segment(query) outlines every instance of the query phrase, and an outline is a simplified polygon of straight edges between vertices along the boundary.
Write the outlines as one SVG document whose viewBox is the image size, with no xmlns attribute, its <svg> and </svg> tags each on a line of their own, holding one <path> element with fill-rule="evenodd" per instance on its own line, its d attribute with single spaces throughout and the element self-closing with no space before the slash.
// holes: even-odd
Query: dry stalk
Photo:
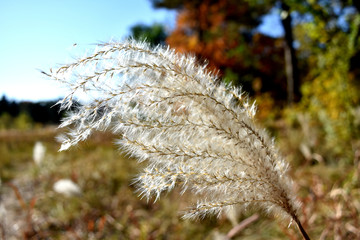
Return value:
<svg viewBox="0 0 360 240">
<path fill-rule="evenodd" d="M 109 128 L 120 135 L 119 146 L 140 161 L 148 161 L 148 167 L 137 178 L 137 184 L 140 195 L 148 199 L 154 196 L 156 201 L 164 191 L 169 191 L 177 185 L 181 185 L 184 191 L 191 190 L 198 198 L 198 203 L 185 214 L 185 218 L 201 218 L 207 215 L 218 215 L 223 211 L 231 210 L 234 205 L 241 206 L 244 210 L 255 207 L 285 219 L 291 219 L 296 222 L 305 239 L 309 239 L 298 218 L 299 203 L 293 190 L 293 185 L 288 173 L 288 164 L 281 156 L 264 130 L 256 126 L 254 118 L 256 108 L 240 89 L 226 86 L 220 83 L 216 75 L 207 71 L 205 66 L 198 65 L 194 57 L 178 54 L 173 50 L 159 46 L 154 49 L 144 42 L 128 41 L 121 43 L 115 42 L 100 44 L 94 54 L 80 59 L 73 63 L 60 67 L 45 74 L 69 86 L 69 94 L 59 102 L 61 109 L 74 109 L 59 127 L 71 127 L 71 131 L 63 139 L 61 150 L 65 150 L 81 141 L 87 139 L 94 130 L 105 130 Z M 74 99 L 80 91 L 90 96 L 91 101 L 74 107 Z"/>
</svg>

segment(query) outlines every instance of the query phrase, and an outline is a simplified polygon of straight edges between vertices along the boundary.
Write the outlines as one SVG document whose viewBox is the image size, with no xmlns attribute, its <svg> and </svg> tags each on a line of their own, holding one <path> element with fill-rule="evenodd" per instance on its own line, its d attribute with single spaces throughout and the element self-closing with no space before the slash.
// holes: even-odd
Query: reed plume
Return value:
<svg viewBox="0 0 360 240">
<path fill-rule="evenodd" d="M 299 204 L 294 193 L 292 181 L 288 175 L 288 164 L 280 155 L 269 137 L 263 129 L 257 127 L 254 119 L 256 108 L 240 89 L 224 85 L 215 74 L 207 71 L 205 65 L 198 64 L 193 56 L 178 54 L 174 50 L 160 46 L 152 48 L 146 43 L 129 40 L 121 43 L 115 42 L 100 44 L 93 54 L 56 69 L 51 69 L 47 75 L 67 85 L 70 93 L 59 102 L 62 110 L 73 110 L 60 126 L 72 128 L 63 140 L 61 150 L 65 150 L 90 136 L 93 131 L 110 129 L 121 136 L 118 145 L 140 161 L 147 161 L 147 167 L 137 178 L 136 183 L 140 194 L 148 199 L 154 197 L 156 201 L 164 191 L 169 191 L 178 185 L 185 191 L 192 191 L 199 199 L 196 205 L 185 214 L 184 218 L 194 218 L 217 214 L 240 205 L 244 210 L 255 207 L 277 216 L 294 220 L 298 225 L 304 237 L 308 238 L 298 219 Z M 92 100 L 77 106 L 74 99 L 82 91 Z"/>
</svg>

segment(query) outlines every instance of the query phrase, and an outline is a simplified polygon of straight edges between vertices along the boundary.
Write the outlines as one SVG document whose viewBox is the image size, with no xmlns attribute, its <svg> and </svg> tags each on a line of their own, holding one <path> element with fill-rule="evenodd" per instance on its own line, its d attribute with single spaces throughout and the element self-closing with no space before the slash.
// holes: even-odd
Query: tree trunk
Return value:
<svg viewBox="0 0 360 240">
<path fill-rule="evenodd" d="M 290 13 L 290 7 L 286 3 L 282 2 L 281 5 L 281 19 L 285 34 L 284 48 L 285 58 L 286 71 L 287 83 L 287 95 L 288 103 L 291 104 L 295 101 L 298 101 L 300 97 L 300 85 L 299 72 L 297 64 L 297 60 L 293 43 L 293 36 L 291 23 L 292 21 Z"/>
</svg>

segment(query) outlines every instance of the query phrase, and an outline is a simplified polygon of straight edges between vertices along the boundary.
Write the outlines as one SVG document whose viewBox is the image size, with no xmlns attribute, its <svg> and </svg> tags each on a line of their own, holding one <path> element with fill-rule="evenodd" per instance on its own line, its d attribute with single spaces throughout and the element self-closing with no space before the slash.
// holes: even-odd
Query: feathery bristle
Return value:
<svg viewBox="0 0 360 240">
<path fill-rule="evenodd" d="M 188 190 L 199 196 L 198 204 L 185 215 L 186 219 L 217 214 L 237 204 L 245 208 L 256 207 L 277 215 L 296 220 L 299 206 L 294 193 L 292 182 L 288 175 L 288 165 L 276 150 L 273 142 L 262 129 L 257 127 L 254 120 L 256 106 L 238 89 L 228 87 L 218 81 L 216 75 L 207 71 L 205 66 L 199 65 L 193 56 L 179 54 L 168 48 L 160 47 L 152 48 L 146 43 L 129 40 L 122 43 L 113 42 L 99 45 L 93 55 L 80 59 L 73 63 L 52 71 L 52 77 L 68 85 L 70 90 L 69 95 L 59 102 L 62 109 L 68 109 L 72 106 L 75 96 L 82 91 L 93 97 L 93 101 L 77 107 L 64 121 L 59 127 L 71 126 L 72 127 L 60 150 L 64 150 L 84 140 L 95 130 L 111 129 L 121 135 L 120 146 L 141 161 L 147 161 L 148 165 L 143 174 L 139 175 L 136 181 L 140 194 L 148 199 L 154 196 L 157 200 L 162 192 L 171 190 L 177 185 L 181 185 L 184 191 Z"/>
</svg>

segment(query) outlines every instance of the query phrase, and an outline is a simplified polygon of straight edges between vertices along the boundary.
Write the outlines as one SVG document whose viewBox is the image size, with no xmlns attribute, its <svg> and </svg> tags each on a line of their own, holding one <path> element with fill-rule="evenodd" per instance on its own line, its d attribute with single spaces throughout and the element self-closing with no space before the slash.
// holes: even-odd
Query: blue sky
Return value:
<svg viewBox="0 0 360 240">
<path fill-rule="evenodd" d="M 92 44 L 113 39 L 120 40 L 128 35 L 130 27 L 138 23 L 151 24 L 157 22 L 170 26 L 175 23 L 175 13 L 164 10 L 153 9 L 150 0 L 16 0 L 0 0 L 0 96 L 5 94 L 9 99 L 18 100 L 46 100 L 55 99 L 64 95 L 65 91 L 55 82 L 44 78 L 37 69 L 47 70 L 51 67 L 71 61 L 75 56 L 81 56 L 85 49 L 91 48 Z M 75 42 L 77 46 L 73 47 Z"/>
<path fill-rule="evenodd" d="M 32 101 L 45 100 L 52 100 L 64 96 L 65 90 L 55 82 L 44 77 L 37 69 L 46 70 L 59 64 L 71 62 L 74 57 L 82 56 L 86 49 L 92 48 L 94 43 L 112 40 L 120 40 L 128 36 L 130 27 L 140 23 L 146 24 L 161 23 L 166 25 L 169 29 L 174 25 L 176 13 L 164 10 L 153 9 L 150 0 L 0 0 L 0 97 L 5 94 L 10 100 L 28 100 Z M 279 21 L 276 13 L 265 17 L 265 23 L 260 28 L 263 32 L 270 28 L 273 35 L 280 35 L 283 29 L 275 28 Z M 76 43 L 76 47 L 72 46 Z"/>
</svg>

